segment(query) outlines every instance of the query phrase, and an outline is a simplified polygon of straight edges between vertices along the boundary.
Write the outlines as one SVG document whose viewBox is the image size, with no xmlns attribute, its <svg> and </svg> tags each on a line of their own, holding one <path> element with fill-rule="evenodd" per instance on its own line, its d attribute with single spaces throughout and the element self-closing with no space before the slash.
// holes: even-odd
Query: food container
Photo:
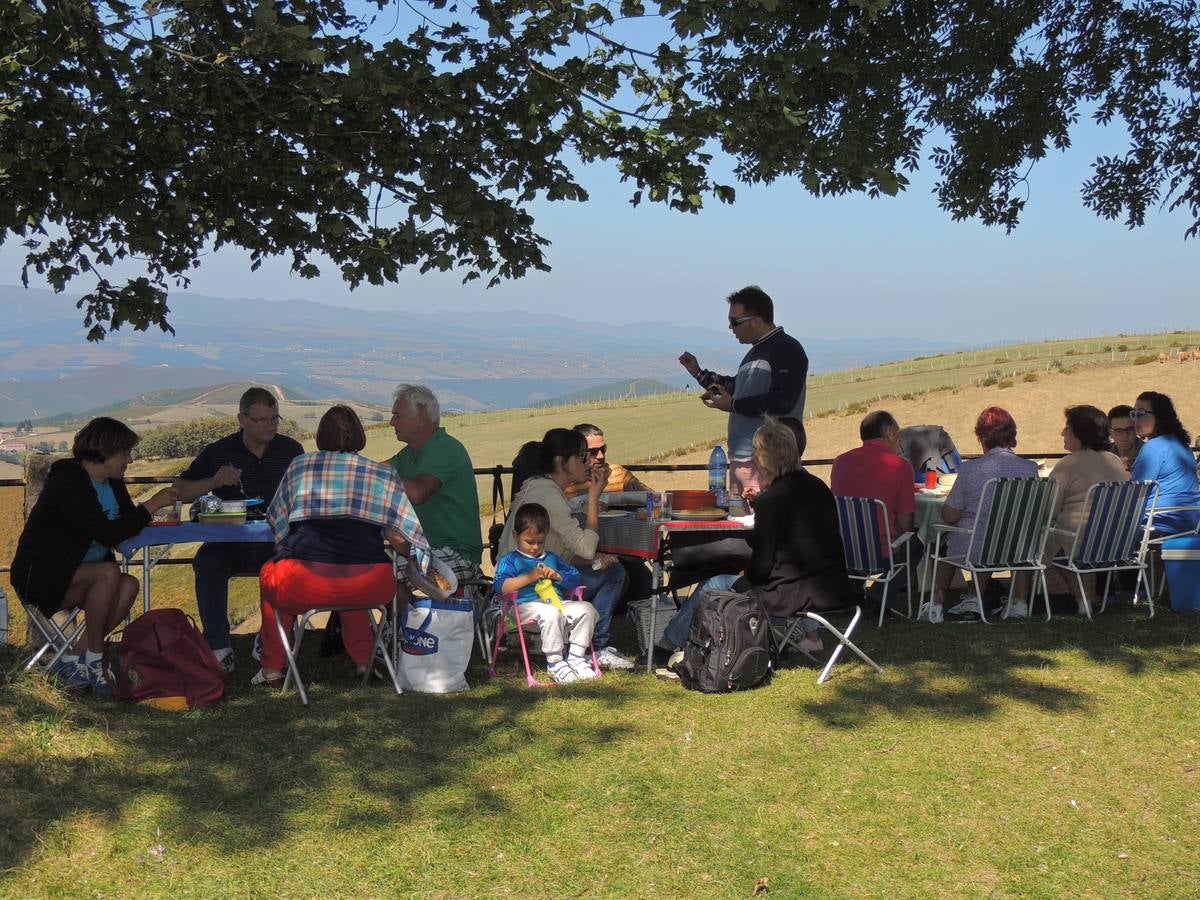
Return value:
<svg viewBox="0 0 1200 900">
<path fill-rule="evenodd" d="M 412 587 L 433 600 L 448 600 L 458 589 L 457 577 L 452 569 L 438 557 L 430 554 L 429 573 L 421 573 L 414 559 L 408 558 L 403 561 L 402 571 L 405 578 Z"/>
<path fill-rule="evenodd" d="M 957 477 L 957 473 L 949 473 L 945 474 L 941 474 L 937 480 L 938 487 L 948 488 L 952 487 L 955 482 Z"/>
<path fill-rule="evenodd" d="M 247 510 L 247 503 L 244 498 L 239 500 L 222 500 L 220 503 L 220 512 L 225 513 L 240 513 L 245 514 Z"/>
<path fill-rule="evenodd" d="M 674 512 L 695 509 L 716 507 L 716 498 L 713 492 L 697 490 L 681 490 L 669 492 L 669 507 Z"/>
</svg>

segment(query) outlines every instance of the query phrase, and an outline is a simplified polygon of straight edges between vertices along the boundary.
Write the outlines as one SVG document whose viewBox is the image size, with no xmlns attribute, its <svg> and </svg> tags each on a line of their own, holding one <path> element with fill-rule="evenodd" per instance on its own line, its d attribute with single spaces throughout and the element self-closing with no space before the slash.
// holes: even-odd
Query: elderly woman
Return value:
<svg viewBox="0 0 1200 900">
<path fill-rule="evenodd" d="M 134 505 L 123 479 L 139 437 L 128 426 L 110 417 L 95 418 L 75 435 L 71 458 L 54 462 L 18 542 L 10 580 L 21 600 L 38 608 L 47 618 L 61 610 L 83 609 L 86 625 L 86 651 L 81 655 L 63 654 L 55 672 L 71 687 L 90 687 L 98 694 L 111 694 L 102 673 L 101 660 L 105 637 L 126 617 L 138 592 L 138 580 L 120 571 L 111 548 L 140 532 L 150 522 L 152 513 L 175 502 L 178 495 L 172 487 L 161 490 L 142 503 Z"/>
<path fill-rule="evenodd" d="M 1197 481 L 1196 461 L 1189 449 L 1190 436 L 1181 423 L 1171 399 L 1166 395 L 1151 390 L 1139 395 L 1131 414 L 1139 436 L 1144 443 L 1132 467 L 1132 479 L 1158 481 L 1159 489 L 1156 506 L 1161 507 L 1194 507 L 1156 514 L 1153 521 L 1154 532 L 1159 535 L 1180 533 L 1195 529 L 1200 513 L 1194 508 L 1200 506 L 1200 488 Z"/>
<path fill-rule="evenodd" d="M 557 428 L 546 431 L 542 440 L 529 442 L 523 446 L 514 462 L 513 496 L 511 510 L 498 544 L 500 556 L 517 548 L 513 528 L 517 511 L 523 503 L 538 503 L 546 509 L 551 523 L 544 548 L 580 569 L 585 600 L 592 603 L 598 615 L 592 638 L 592 645 L 600 666 L 609 669 L 633 669 L 633 662 L 609 646 L 612 619 L 617 605 L 626 588 L 627 575 L 615 556 L 597 553 L 599 500 L 610 474 L 607 465 L 589 467 L 587 441 L 579 431 Z M 574 519 L 565 492 L 566 488 L 577 482 L 588 482 L 584 527 Z"/>
<path fill-rule="evenodd" d="M 1089 489 L 1097 483 L 1129 480 L 1129 475 L 1121 458 L 1109 451 L 1109 416 L 1098 408 L 1090 405 L 1067 407 L 1064 413 L 1066 421 L 1062 433 L 1064 448 L 1069 453 L 1056 464 L 1050 475 L 1059 485 L 1053 527 L 1073 532 L 1079 527 L 1084 511 L 1084 505 Z M 1049 569 L 1046 576 L 1052 580 L 1051 591 L 1060 592 L 1064 585 L 1078 602 L 1078 585 L 1074 578 L 1064 578 L 1057 570 Z M 1045 558 L 1047 562 L 1070 549 L 1060 537 L 1051 533 Z"/>
<path fill-rule="evenodd" d="M 364 429 L 356 413 L 348 407 L 336 404 L 322 416 L 316 434 L 317 451 L 303 454 L 292 461 L 266 514 L 275 537 L 276 553 L 260 572 L 261 640 L 261 668 L 250 683 L 278 688 L 283 685 L 285 654 L 274 616 L 277 609 L 285 629 L 291 628 L 295 615 L 317 606 L 342 608 L 354 611 L 341 613 L 344 644 L 360 675 L 366 673 L 373 644 L 369 614 L 362 606 L 388 604 L 398 588 L 384 542 L 404 556 L 413 548 L 428 550 L 428 544 L 398 476 L 387 466 L 359 455 L 366 442 Z"/>
<path fill-rule="evenodd" d="M 753 554 L 743 576 L 719 575 L 699 584 L 671 621 L 664 633 L 664 640 L 676 648 L 685 646 L 696 607 L 705 592 L 725 590 L 745 591 L 758 597 L 769 615 L 784 617 L 802 612 L 843 608 L 856 604 L 856 593 L 847 575 L 835 500 L 829 488 L 819 479 L 801 467 L 801 441 L 796 430 L 770 418 L 752 437 L 753 459 L 760 476 L 761 491 L 754 500 L 755 523 L 749 539 Z M 803 650 L 821 650 L 821 640 L 813 633 L 799 644 Z"/>
<path fill-rule="evenodd" d="M 1000 407 L 987 407 L 978 417 L 974 431 L 985 454 L 980 458 L 964 461 L 942 509 L 943 522 L 969 531 L 976 525 L 975 518 L 985 484 L 991 479 L 1001 477 L 1038 478 L 1038 464 L 1015 455 L 1014 449 L 1017 443 L 1017 426 L 1011 415 Z M 975 596 L 966 595 L 954 606 L 943 613 L 944 597 L 955 571 L 953 567 L 944 565 L 935 572 L 933 601 L 928 608 L 928 620 L 935 623 L 942 621 L 945 615 L 980 615 L 979 603 Z M 969 533 L 952 532 L 949 536 L 946 556 L 961 557 L 967 555 Z M 1028 577 L 1019 572 L 1012 585 L 1020 597 L 1027 593 Z M 990 581 L 990 574 L 983 573 L 979 575 L 981 595 Z M 1020 615 L 1022 611 L 1020 604 L 1013 602 L 1011 614 Z"/>
</svg>

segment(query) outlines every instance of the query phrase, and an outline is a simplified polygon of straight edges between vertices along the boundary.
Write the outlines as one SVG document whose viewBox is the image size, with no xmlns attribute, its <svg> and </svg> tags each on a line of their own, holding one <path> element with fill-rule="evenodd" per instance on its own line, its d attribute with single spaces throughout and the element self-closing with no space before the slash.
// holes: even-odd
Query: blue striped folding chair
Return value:
<svg viewBox="0 0 1200 900">
<path fill-rule="evenodd" d="M 1030 571 L 1034 574 L 1033 596 L 1041 589 L 1048 622 L 1051 615 L 1043 558 L 1058 489 L 1057 481 L 1049 479 L 1003 477 L 991 479 L 984 485 L 972 528 L 965 529 L 943 524 L 937 525 L 932 573 L 936 575 L 938 565 L 945 564 L 971 573 L 982 622 L 988 623 L 978 576 L 983 573 Z M 966 552 L 955 556 L 943 556 L 941 534 L 960 533 L 969 535 Z M 922 609 L 932 602 L 935 577 L 930 577 L 927 593 L 921 603 Z M 1011 591 L 1002 617 L 1008 617 L 1013 599 Z"/>
<path fill-rule="evenodd" d="M 913 532 L 906 532 L 893 540 L 891 534 L 891 517 L 885 503 L 877 498 L 859 497 L 836 497 L 836 502 L 848 574 L 852 579 L 863 582 L 882 582 L 883 588 L 878 625 L 882 626 L 887 607 L 888 595 L 892 580 L 903 573 L 907 582 L 907 615 L 911 617 L 912 580 L 910 564 L 910 539 Z"/>
<path fill-rule="evenodd" d="M 1091 602 L 1087 595 L 1083 576 L 1105 573 L 1104 591 L 1100 601 L 1100 612 L 1104 610 L 1109 594 L 1113 574 L 1120 571 L 1137 571 L 1137 581 L 1134 592 L 1135 602 L 1147 577 L 1146 566 L 1149 532 L 1142 520 L 1149 500 L 1152 504 L 1159 488 L 1155 481 L 1098 482 L 1088 490 L 1079 527 L 1075 531 L 1053 528 L 1049 531 L 1071 542 L 1067 553 L 1051 560 L 1053 567 L 1073 573 L 1078 585 L 1083 609 L 1090 621 L 1092 617 Z M 1150 615 L 1154 615 L 1152 591 L 1147 587 Z"/>
</svg>

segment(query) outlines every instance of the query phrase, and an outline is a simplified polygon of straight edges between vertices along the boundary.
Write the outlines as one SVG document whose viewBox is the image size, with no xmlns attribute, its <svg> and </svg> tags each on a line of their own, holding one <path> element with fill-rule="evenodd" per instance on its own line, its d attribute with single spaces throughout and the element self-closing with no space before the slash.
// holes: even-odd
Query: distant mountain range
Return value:
<svg viewBox="0 0 1200 900">
<path fill-rule="evenodd" d="M 537 404 L 619 381 L 655 379 L 675 389 L 689 381 L 677 362 L 678 353 L 689 349 L 709 368 L 732 372 L 744 352 L 726 332 L 665 322 L 609 324 L 510 310 L 470 313 L 364 311 L 301 300 L 281 301 L 212 298 L 189 293 L 173 294 L 169 300 L 175 333 L 118 331 L 99 344 L 88 344 L 75 297 L 0 284 L 0 422 L 88 411 L 155 390 L 195 388 L 246 380 L 279 385 L 286 392 L 316 399 L 355 399 L 388 403 L 396 382 L 429 383 L 448 409 L 472 410 Z M 800 334 L 814 371 L 847 368 L 957 348 L 951 343 L 905 339 L 822 340 Z"/>
</svg>

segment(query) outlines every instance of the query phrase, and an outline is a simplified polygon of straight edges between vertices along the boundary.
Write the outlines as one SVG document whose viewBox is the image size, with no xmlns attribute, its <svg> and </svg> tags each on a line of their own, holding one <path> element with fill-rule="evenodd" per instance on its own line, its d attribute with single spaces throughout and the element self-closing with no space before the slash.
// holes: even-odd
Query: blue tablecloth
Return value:
<svg viewBox="0 0 1200 900">
<path fill-rule="evenodd" d="M 128 559 L 137 550 L 150 546 L 183 543 L 212 542 L 272 542 L 275 538 L 266 522 L 255 522 L 242 525 L 194 523 L 186 522 L 178 525 L 162 526 L 149 526 L 136 536 L 118 545 L 118 551 Z"/>
</svg>

